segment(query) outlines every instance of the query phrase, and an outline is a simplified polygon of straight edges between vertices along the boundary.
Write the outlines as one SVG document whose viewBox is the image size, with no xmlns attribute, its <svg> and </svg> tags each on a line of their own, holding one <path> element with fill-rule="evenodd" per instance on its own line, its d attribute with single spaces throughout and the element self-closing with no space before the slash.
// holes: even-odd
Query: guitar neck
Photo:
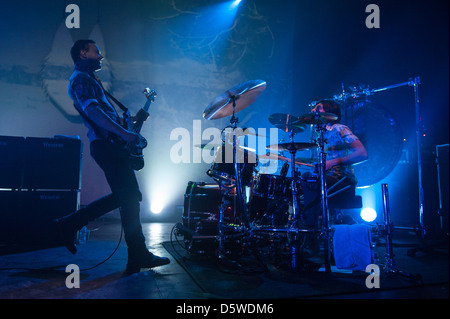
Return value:
<svg viewBox="0 0 450 319">
<path fill-rule="evenodd" d="M 139 122 L 139 123 L 137 122 L 135 123 L 133 129 L 134 132 L 136 133 L 140 133 L 141 130 L 143 125 L 143 121 Z"/>
<path fill-rule="evenodd" d="M 145 120 L 147 120 L 148 116 L 148 110 L 150 107 L 150 105 L 152 102 L 150 98 L 148 98 L 147 101 L 142 109 L 140 109 L 138 113 L 136 115 L 136 121 L 133 126 L 133 131 L 136 133 L 140 133 L 143 125 L 144 125 Z"/>
<path fill-rule="evenodd" d="M 140 133 L 140 132 L 142 128 L 143 124 L 148 117 L 149 116 L 148 111 L 151 104 L 156 94 L 156 92 L 146 89 L 143 93 L 147 95 L 147 100 L 143 108 L 139 110 L 135 117 L 137 117 L 135 122 L 133 126 L 133 131 L 136 133 Z"/>
</svg>

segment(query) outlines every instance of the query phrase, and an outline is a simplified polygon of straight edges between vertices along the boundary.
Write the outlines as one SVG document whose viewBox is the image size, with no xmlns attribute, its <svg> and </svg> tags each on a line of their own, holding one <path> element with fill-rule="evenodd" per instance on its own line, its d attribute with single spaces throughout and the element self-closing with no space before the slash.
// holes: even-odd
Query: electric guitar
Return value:
<svg viewBox="0 0 450 319">
<path fill-rule="evenodd" d="M 155 91 L 148 88 L 146 88 L 143 92 L 147 99 L 144 107 L 139 110 L 135 117 L 131 117 L 129 111 L 123 113 L 123 125 L 126 130 L 136 133 L 139 137 L 139 141 L 136 143 L 125 143 L 127 142 L 118 143 L 122 145 L 123 154 L 127 159 L 129 165 L 132 169 L 137 171 L 141 170 L 144 166 L 144 161 L 143 150 L 148 144 L 146 139 L 140 134 L 143 124 L 149 115 L 148 111 L 151 104 L 155 99 L 156 95 L 157 95 Z"/>
</svg>

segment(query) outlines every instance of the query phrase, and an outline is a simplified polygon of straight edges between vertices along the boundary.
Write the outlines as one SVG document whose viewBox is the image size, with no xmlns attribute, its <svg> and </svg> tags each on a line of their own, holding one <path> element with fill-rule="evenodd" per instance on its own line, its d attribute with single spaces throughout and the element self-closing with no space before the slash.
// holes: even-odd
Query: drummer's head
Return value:
<svg viewBox="0 0 450 319">
<path fill-rule="evenodd" d="M 333 100 L 329 99 L 323 99 L 318 101 L 317 101 L 312 111 L 313 112 L 318 112 L 316 111 L 322 112 L 331 113 L 337 116 L 338 117 L 336 121 L 333 122 L 335 123 L 339 123 L 341 118 L 341 109 L 340 104 Z"/>
</svg>

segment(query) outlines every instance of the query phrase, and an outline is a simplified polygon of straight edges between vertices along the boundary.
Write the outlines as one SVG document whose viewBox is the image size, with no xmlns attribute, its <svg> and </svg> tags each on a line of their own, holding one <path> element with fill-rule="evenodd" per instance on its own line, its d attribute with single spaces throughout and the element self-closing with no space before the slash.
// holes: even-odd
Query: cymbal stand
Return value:
<svg viewBox="0 0 450 319">
<path fill-rule="evenodd" d="M 324 137 L 324 133 L 326 129 L 326 125 L 320 123 L 319 116 L 320 112 L 317 112 L 315 117 L 317 118 L 316 131 L 320 134 L 317 141 L 319 145 L 320 150 L 319 157 L 319 170 L 321 197 L 322 219 L 322 226 L 323 234 L 325 238 L 324 253 L 324 258 L 325 268 L 326 272 L 331 272 L 330 251 L 330 245 L 331 247 L 330 238 L 329 220 L 328 201 L 327 195 L 326 176 L 325 172 L 326 170 L 326 153 L 324 148 L 326 141 Z"/>
<path fill-rule="evenodd" d="M 289 149 L 291 156 L 291 181 L 292 203 L 292 222 L 288 228 L 288 234 L 291 256 L 290 265 L 292 270 L 298 270 L 301 265 L 301 261 L 299 257 L 299 250 L 300 252 L 299 243 L 300 245 L 299 236 L 299 232 L 298 232 L 300 224 L 299 221 L 303 221 L 303 215 L 299 211 L 298 205 L 297 188 L 297 175 L 294 164 L 295 162 L 296 147 L 294 142 L 295 130 L 292 128 L 289 132 L 291 142 L 291 146 Z"/>
<path fill-rule="evenodd" d="M 224 216 L 226 208 L 228 207 L 230 203 L 229 204 L 228 196 L 231 189 L 230 187 L 223 186 L 221 182 L 219 184 L 221 190 L 222 196 L 222 200 L 220 206 L 219 213 L 218 234 L 218 257 L 219 259 L 223 259 L 225 257 L 224 250 L 225 233 L 224 220 Z"/>
<path fill-rule="evenodd" d="M 230 96 L 233 104 L 233 111 L 232 116 L 230 120 L 230 126 L 233 130 L 233 154 L 234 166 L 236 182 L 236 189 L 237 203 L 238 207 L 243 219 L 245 226 L 249 228 L 249 222 L 245 204 L 243 199 L 242 182 L 239 165 L 238 161 L 237 150 L 237 141 L 236 132 L 237 124 L 239 120 L 235 116 L 236 100 L 237 96 Z M 244 158 L 245 161 L 245 155 Z"/>
<path fill-rule="evenodd" d="M 302 214 L 300 214 L 298 206 L 297 187 L 297 175 L 295 169 L 295 164 L 294 166 L 295 161 L 296 147 L 295 149 L 294 139 L 295 131 L 293 128 L 290 133 L 290 137 L 292 145 L 292 146 L 289 151 L 291 155 L 291 163 L 293 163 L 291 166 L 291 179 L 292 201 L 293 216 L 294 226 L 298 221 L 299 220 L 303 220 L 303 218 Z"/>
</svg>

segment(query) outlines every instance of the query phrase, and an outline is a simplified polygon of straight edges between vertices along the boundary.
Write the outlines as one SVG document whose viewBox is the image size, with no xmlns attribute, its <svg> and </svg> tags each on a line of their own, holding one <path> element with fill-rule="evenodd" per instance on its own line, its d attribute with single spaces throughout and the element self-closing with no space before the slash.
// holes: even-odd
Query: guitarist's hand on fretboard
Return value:
<svg viewBox="0 0 450 319">
<path fill-rule="evenodd" d="M 136 122 L 141 121 L 142 123 L 146 121 L 146 120 L 149 116 L 149 115 L 145 110 L 141 109 L 140 109 L 136 115 L 132 117 L 133 122 Z"/>
</svg>

